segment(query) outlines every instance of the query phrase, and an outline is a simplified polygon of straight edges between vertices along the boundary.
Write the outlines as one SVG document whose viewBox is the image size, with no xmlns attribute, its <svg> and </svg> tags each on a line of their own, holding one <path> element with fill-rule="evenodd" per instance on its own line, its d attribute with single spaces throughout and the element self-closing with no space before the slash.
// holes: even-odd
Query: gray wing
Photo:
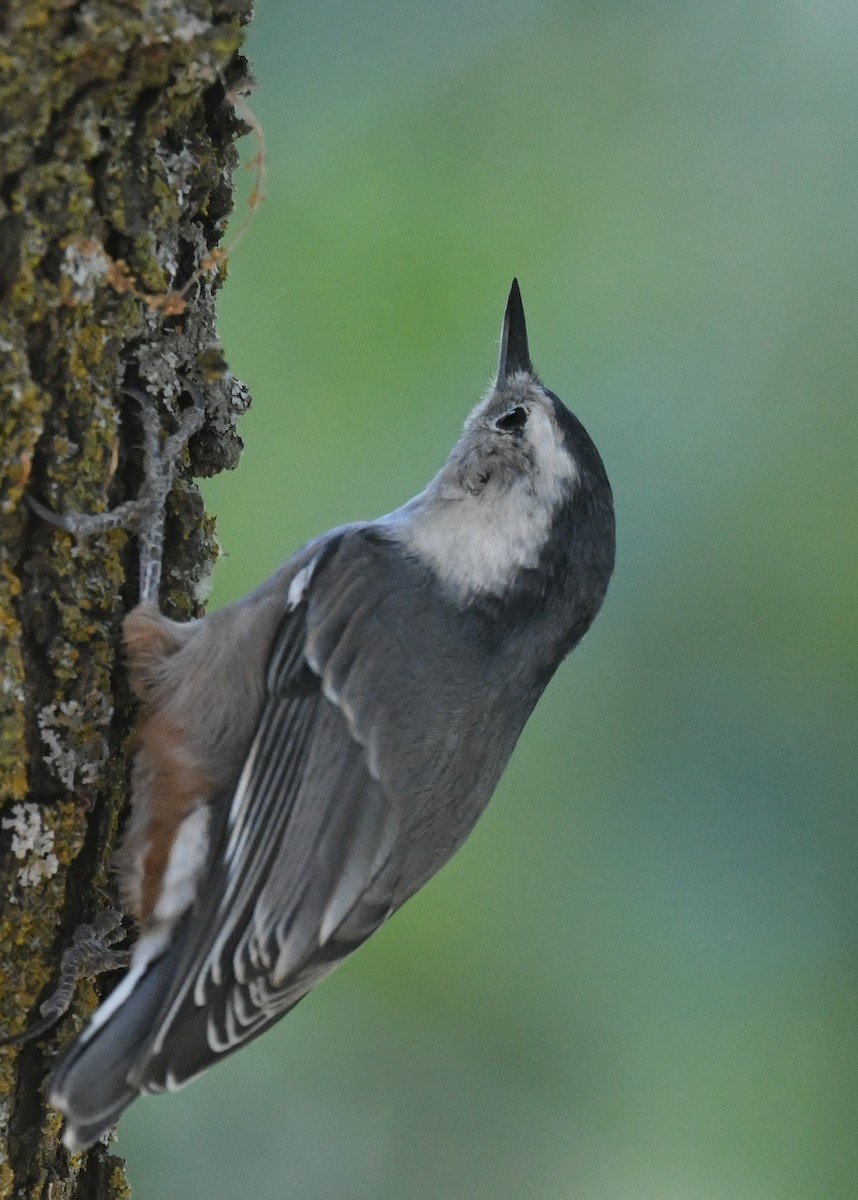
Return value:
<svg viewBox="0 0 858 1200">
<path fill-rule="evenodd" d="M 489 798 L 543 683 L 525 674 L 526 657 L 506 647 L 491 613 L 452 611 L 431 571 L 370 525 L 331 537 L 289 583 L 290 610 L 275 637 L 268 666 L 266 702 L 236 787 L 225 806 L 206 881 L 170 954 L 172 979 L 131 1083 L 145 1091 L 176 1086 L 263 1030 L 295 1004 L 436 871 L 464 840 Z"/>
<path fill-rule="evenodd" d="M 400 825 L 397 803 L 387 795 L 350 720 L 338 703 L 331 661 L 356 660 L 362 652 L 362 616 L 379 602 L 384 576 L 362 572 L 314 588 L 312 573 L 333 549 L 330 545 L 308 566 L 305 595 L 298 594 L 275 637 L 267 671 L 267 699 L 233 796 L 226 804 L 206 880 L 176 940 L 172 980 L 153 1027 L 153 1038 L 130 1081 L 145 1091 L 177 1086 L 271 1025 L 379 926 L 390 913 L 400 870 L 397 841 Z M 327 657 L 308 654 L 308 643 L 333 619 L 340 636 L 329 643 Z"/>
</svg>

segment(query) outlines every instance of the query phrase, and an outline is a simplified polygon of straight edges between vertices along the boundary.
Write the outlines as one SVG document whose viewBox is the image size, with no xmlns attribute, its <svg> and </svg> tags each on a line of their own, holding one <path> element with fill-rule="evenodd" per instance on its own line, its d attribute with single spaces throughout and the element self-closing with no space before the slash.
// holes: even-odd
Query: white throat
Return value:
<svg viewBox="0 0 858 1200">
<path fill-rule="evenodd" d="M 483 592 L 502 593 L 520 569 L 536 566 L 550 528 L 552 513 L 521 485 L 497 495 L 496 490 L 454 499 L 435 498 L 413 510 L 400 535 L 407 547 L 430 564 L 438 576 L 458 594 L 463 596 Z"/>
<path fill-rule="evenodd" d="M 521 569 L 536 567 L 550 533 L 557 507 L 577 481 L 576 462 L 558 446 L 548 415 L 538 410 L 530 416 L 530 438 L 535 464 L 529 472 L 490 481 L 477 493 L 458 486 L 446 467 L 419 496 L 383 520 L 410 551 L 424 559 L 450 588 L 461 597 L 488 592 L 502 595 Z"/>
</svg>

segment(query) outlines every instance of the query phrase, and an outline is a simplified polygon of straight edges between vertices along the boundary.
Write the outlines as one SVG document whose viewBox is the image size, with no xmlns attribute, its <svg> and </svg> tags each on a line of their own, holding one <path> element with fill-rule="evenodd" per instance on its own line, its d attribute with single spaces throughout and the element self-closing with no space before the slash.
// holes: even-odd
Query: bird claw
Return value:
<svg viewBox="0 0 858 1200">
<path fill-rule="evenodd" d="M 81 539 L 116 528 L 123 528 L 136 535 L 140 544 L 140 600 L 157 603 L 161 574 L 166 506 L 180 458 L 191 437 L 203 427 L 206 412 L 204 396 L 195 386 L 187 386 L 194 403 L 180 414 L 177 429 L 162 440 L 160 419 L 149 395 L 138 388 L 125 386 L 122 392 L 139 403 L 144 439 L 144 484 L 138 497 L 122 503 L 106 513 L 92 514 L 72 512 L 56 513 L 29 494 L 26 499 L 29 506 L 45 522 Z"/>
<path fill-rule="evenodd" d="M 124 939 L 126 932 L 122 926 L 122 915 L 114 910 L 104 910 L 92 923 L 78 926 L 73 935 L 71 943 L 64 951 L 61 959 L 57 984 L 54 990 L 39 1006 L 40 1019 L 20 1033 L 0 1038 L 0 1047 L 28 1042 L 48 1031 L 63 1017 L 70 1007 L 78 980 L 85 975 L 92 977 L 129 965 L 131 951 L 113 949 L 115 945 Z"/>
<path fill-rule="evenodd" d="M 34 513 L 50 525 L 63 530 L 78 538 L 83 539 L 114 528 L 124 528 L 135 531 L 148 509 L 148 504 L 141 499 L 124 502 L 106 513 L 88 514 L 75 512 L 57 513 L 28 493 L 25 498 L 28 505 Z"/>
</svg>

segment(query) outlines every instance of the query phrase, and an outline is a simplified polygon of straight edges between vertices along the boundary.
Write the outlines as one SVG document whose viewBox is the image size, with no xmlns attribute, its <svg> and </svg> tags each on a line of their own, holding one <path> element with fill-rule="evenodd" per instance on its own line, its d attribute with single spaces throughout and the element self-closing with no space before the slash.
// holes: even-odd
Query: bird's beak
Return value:
<svg viewBox="0 0 858 1200">
<path fill-rule="evenodd" d="M 524 311 L 519 287 L 517 279 L 513 279 L 507 303 L 502 330 L 500 354 L 498 368 L 498 382 L 518 371 L 534 374 L 530 359 Z"/>
</svg>

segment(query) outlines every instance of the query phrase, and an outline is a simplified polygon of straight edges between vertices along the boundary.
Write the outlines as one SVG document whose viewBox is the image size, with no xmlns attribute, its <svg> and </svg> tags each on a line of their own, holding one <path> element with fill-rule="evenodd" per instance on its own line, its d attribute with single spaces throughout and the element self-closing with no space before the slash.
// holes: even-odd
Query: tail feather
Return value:
<svg viewBox="0 0 858 1200">
<path fill-rule="evenodd" d="M 64 1142 L 69 1149 L 75 1151 L 87 1148 L 107 1132 L 139 1093 L 139 1087 L 129 1081 L 146 1052 L 148 1040 L 169 980 L 169 955 L 149 963 L 124 1000 L 100 1024 L 97 1013 L 91 1026 L 77 1041 L 56 1069 L 52 1078 L 50 1103 L 65 1116 Z"/>
</svg>

